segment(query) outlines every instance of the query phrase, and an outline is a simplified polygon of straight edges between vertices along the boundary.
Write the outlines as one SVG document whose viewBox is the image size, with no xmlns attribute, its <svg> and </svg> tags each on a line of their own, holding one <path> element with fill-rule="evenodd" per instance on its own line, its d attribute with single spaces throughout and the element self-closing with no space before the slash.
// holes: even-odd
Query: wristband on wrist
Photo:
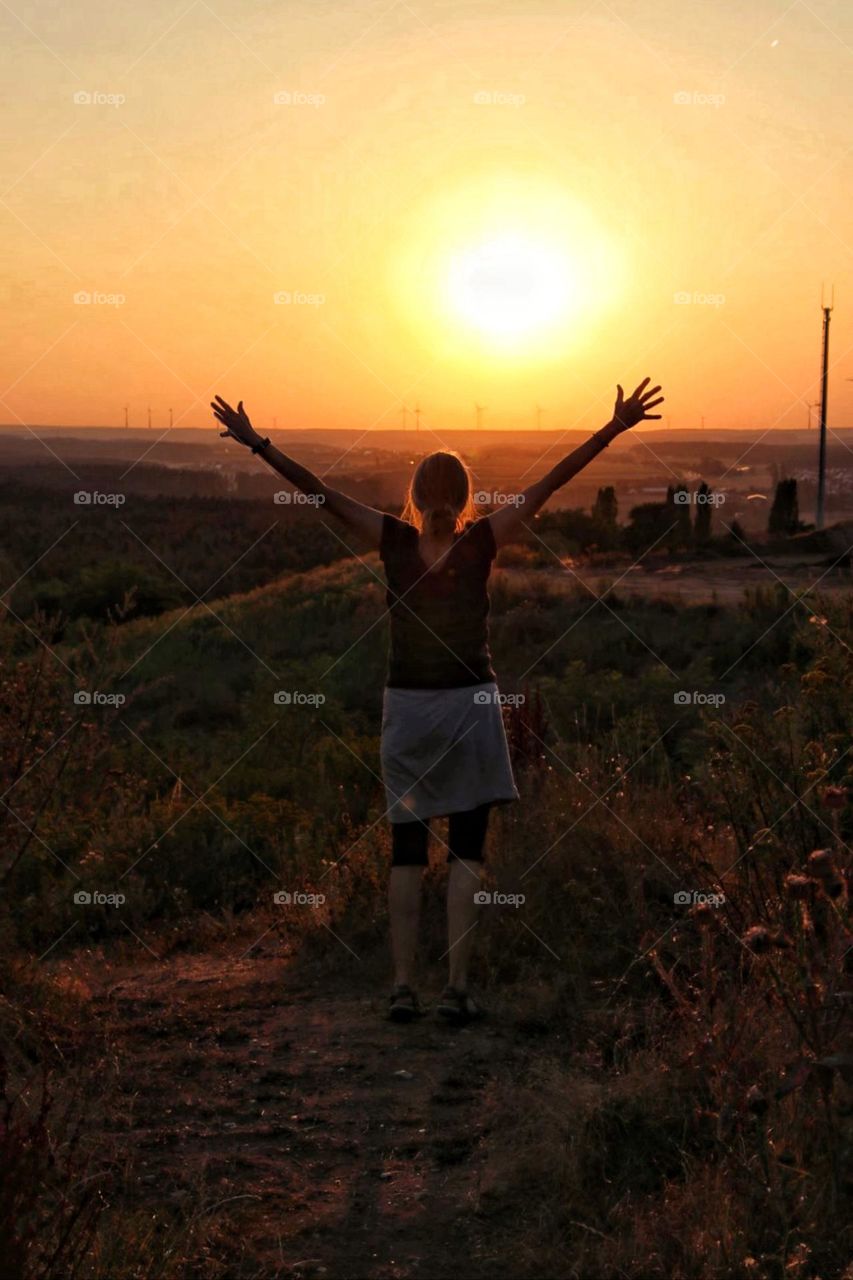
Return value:
<svg viewBox="0 0 853 1280">
<path fill-rule="evenodd" d="M 268 436 L 254 445 L 251 446 L 251 451 L 254 455 L 258 453 L 269 446 L 271 442 Z"/>
</svg>

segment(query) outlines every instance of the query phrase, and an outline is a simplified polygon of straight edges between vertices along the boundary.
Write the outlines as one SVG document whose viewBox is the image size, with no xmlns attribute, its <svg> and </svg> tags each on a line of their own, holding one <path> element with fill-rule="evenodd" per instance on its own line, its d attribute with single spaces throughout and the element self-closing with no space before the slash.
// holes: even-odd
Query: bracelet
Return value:
<svg viewBox="0 0 853 1280">
<path fill-rule="evenodd" d="M 256 444 L 251 447 L 251 451 L 254 455 L 258 453 L 269 446 L 271 442 L 268 436 Z"/>
</svg>

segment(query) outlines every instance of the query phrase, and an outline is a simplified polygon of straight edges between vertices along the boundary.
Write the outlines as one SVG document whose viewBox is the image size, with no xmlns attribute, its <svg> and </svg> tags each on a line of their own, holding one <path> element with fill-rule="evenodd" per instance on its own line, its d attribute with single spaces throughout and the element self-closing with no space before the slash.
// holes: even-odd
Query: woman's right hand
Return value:
<svg viewBox="0 0 853 1280">
<path fill-rule="evenodd" d="M 226 430 L 220 433 L 221 437 L 232 437 L 248 447 L 255 445 L 261 438 L 252 425 L 249 418 L 244 409 L 242 399 L 235 411 L 222 397 L 216 396 L 215 402 L 211 402 L 211 407 L 217 420 L 225 426 Z"/>
</svg>

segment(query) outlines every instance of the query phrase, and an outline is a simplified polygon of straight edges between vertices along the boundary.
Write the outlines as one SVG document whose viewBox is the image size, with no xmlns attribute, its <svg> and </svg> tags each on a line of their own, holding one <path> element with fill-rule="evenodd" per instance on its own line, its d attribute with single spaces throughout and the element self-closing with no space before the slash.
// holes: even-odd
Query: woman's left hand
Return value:
<svg viewBox="0 0 853 1280">
<path fill-rule="evenodd" d="M 238 404 L 236 411 L 221 397 L 215 396 L 215 402 L 211 402 L 211 407 L 217 420 L 225 426 L 226 430 L 220 433 L 221 437 L 231 437 L 243 444 L 250 447 L 257 443 L 261 438 L 252 425 L 249 418 L 244 409 L 242 399 Z"/>
<path fill-rule="evenodd" d="M 646 377 L 627 400 L 625 400 L 622 386 L 617 384 L 617 398 L 614 410 L 613 421 L 621 430 L 627 430 L 644 420 L 660 419 L 662 415 L 658 413 L 651 413 L 647 411 L 663 402 L 664 397 L 660 396 L 656 399 L 652 399 L 661 389 L 660 384 L 645 391 L 650 378 Z"/>
</svg>

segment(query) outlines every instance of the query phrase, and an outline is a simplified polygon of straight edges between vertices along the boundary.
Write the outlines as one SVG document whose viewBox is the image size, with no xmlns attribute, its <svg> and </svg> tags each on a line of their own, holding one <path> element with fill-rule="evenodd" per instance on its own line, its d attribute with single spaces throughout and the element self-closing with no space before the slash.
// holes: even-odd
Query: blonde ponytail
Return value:
<svg viewBox="0 0 853 1280">
<path fill-rule="evenodd" d="M 439 538 L 454 534 L 457 528 L 458 514 L 450 505 L 445 503 L 438 506 L 425 509 L 422 514 L 422 525 L 423 531 L 432 537 Z"/>
<path fill-rule="evenodd" d="M 432 537 L 442 538 L 460 531 L 468 521 L 476 520 L 478 513 L 472 495 L 471 476 L 465 463 L 458 454 L 448 451 L 438 451 L 424 456 L 417 465 L 410 481 L 402 514 L 402 518 Z"/>
</svg>

